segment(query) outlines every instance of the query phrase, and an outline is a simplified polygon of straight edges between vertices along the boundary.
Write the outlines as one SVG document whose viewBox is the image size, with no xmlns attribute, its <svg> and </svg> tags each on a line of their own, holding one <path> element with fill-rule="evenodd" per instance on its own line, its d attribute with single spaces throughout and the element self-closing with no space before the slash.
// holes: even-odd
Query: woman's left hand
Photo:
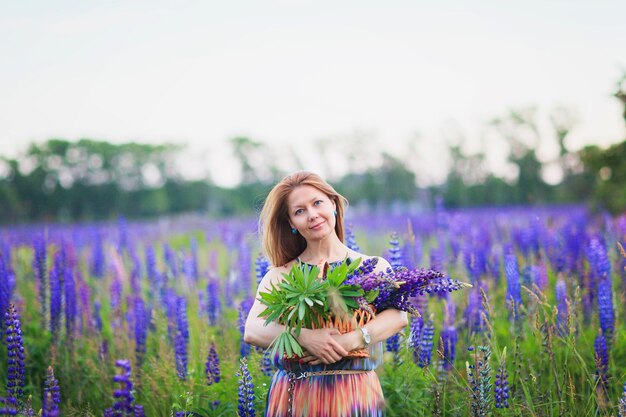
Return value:
<svg viewBox="0 0 626 417">
<path fill-rule="evenodd" d="M 332 337 L 336 340 L 339 345 L 349 352 L 350 351 L 359 348 L 360 339 L 358 338 L 358 334 L 354 331 L 343 334 L 333 335 Z M 310 365 L 318 365 L 323 363 L 321 359 L 313 355 L 302 357 L 301 361 Z"/>
</svg>

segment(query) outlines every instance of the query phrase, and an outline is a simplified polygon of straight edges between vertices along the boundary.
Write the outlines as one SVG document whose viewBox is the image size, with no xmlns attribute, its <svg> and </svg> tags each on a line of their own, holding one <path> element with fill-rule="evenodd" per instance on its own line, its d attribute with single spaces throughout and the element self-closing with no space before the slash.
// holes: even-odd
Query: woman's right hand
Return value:
<svg viewBox="0 0 626 417">
<path fill-rule="evenodd" d="M 327 364 L 331 364 L 336 362 L 348 355 L 348 351 L 342 347 L 339 343 L 333 336 L 341 334 L 336 328 L 307 329 L 303 328 L 298 338 L 298 342 L 310 355 L 302 358 L 302 361 L 306 363 L 310 362 L 313 365 L 321 363 Z"/>
</svg>

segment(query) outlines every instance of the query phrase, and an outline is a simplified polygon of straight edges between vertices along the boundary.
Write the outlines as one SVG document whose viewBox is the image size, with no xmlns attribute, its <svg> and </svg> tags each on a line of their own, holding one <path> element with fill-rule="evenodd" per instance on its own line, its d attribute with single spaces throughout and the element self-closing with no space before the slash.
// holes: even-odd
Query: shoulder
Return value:
<svg viewBox="0 0 626 417">
<path fill-rule="evenodd" d="M 388 261 L 384 258 L 379 256 L 372 256 L 352 251 L 354 252 L 349 255 L 354 259 L 361 258 L 361 263 L 367 260 L 372 259 L 377 259 L 378 261 L 374 272 L 381 272 L 385 271 L 389 268 L 392 268 Z"/>
<path fill-rule="evenodd" d="M 295 260 L 289 262 L 285 265 L 276 267 L 276 266 L 270 268 L 265 275 L 259 284 L 259 290 L 264 288 L 268 290 L 270 289 L 271 284 L 276 285 L 283 280 L 283 274 L 288 274 Z"/>
</svg>

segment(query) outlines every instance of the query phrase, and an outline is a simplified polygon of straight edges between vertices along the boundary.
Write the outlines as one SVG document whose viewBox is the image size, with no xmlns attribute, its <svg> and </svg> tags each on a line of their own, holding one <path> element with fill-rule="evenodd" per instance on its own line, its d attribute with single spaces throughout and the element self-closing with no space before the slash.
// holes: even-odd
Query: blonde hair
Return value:
<svg viewBox="0 0 626 417">
<path fill-rule="evenodd" d="M 259 230 L 262 236 L 262 241 L 264 250 L 271 263 L 275 266 L 282 266 L 299 256 L 306 247 L 306 240 L 299 234 L 292 234 L 289 219 L 287 201 L 290 194 L 295 188 L 306 185 L 314 187 L 327 195 L 336 205 L 336 217 L 335 232 L 340 240 L 344 242 L 344 210 L 348 203 L 347 199 L 340 194 L 317 174 L 305 171 L 299 171 L 287 176 L 274 186 L 266 198 L 259 220 Z"/>
</svg>

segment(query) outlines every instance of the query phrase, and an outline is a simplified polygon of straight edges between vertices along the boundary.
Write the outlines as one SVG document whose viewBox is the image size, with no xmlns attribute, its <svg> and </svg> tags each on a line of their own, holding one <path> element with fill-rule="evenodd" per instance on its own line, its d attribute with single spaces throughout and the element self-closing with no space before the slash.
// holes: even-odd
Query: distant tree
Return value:
<svg viewBox="0 0 626 417">
<path fill-rule="evenodd" d="M 594 201 L 597 205 L 605 208 L 614 214 L 623 213 L 626 209 L 626 141 L 611 146 L 604 151 L 597 146 L 588 146 L 579 151 L 586 169 L 595 177 L 595 186 L 593 192 Z"/>
</svg>

